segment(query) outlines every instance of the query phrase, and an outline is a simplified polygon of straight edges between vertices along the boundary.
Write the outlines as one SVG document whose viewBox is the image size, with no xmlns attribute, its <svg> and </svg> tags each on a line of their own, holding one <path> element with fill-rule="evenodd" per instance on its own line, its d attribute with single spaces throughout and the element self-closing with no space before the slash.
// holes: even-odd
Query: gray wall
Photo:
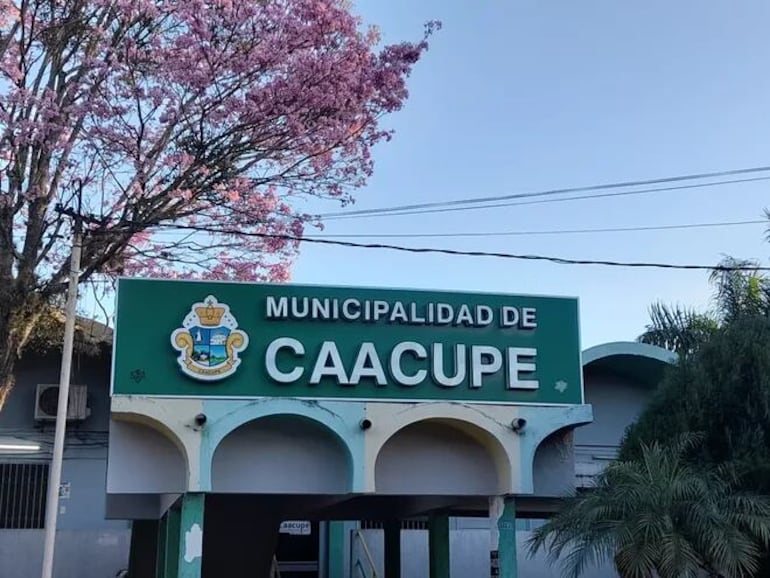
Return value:
<svg viewBox="0 0 770 578">
<path fill-rule="evenodd" d="M 621 440 L 626 428 L 636 420 L 639 414 L 646 405 L 652 392 L 650 387 L 624 380 L 610 374 L 587 371 L 585 377 L 585 389 L 586 403 L 592 404 L 594 419 L 593 423 L 575 429 L 575 445 L 617 446 Z"/>
<path fill-rule="evenodd" d="M 377 459 L 375 471 L 377 492 L 387 494 L 460 495 L 496 495 L 498 486 L 496 466 L 491 455 L 482 444 L 455 428 L 441 423 L 428 421 L 408 426 L 397 433 L 384 445 Z"/>
<path fill-rule="evenodd" d="M 109 417 L 109 360 L 107 354 L 96 358 L 76 353 L 74 360 L 72 384 L 88 386 L 88 403 L 92 413 L 85 421 L 68 423 L 62 475 L 62 481 L 70 485 L 70 496 L 61 500 L 58 527 L 55 572 L 56 578 L 108 578 L 127 565 L 130 527 L 127 521 L 109 521 L 105 519 L 105 490 Z M 42 446 L 40 452 L 20 454 L 0 454 L 0 463 L 50 463 L 54 426 L 53 422 L 34 422 L 36 387 L 37 383 L 58 383 L 60 356 L 54 355 L 29 357 L 18 362 L 16 374 L 16 385 L 0 415 L 0 437 L 11 437 L 37 442 Z M 42 562 L 43 530 L 0 530 L 0 577 L 33 578 L 39 575 Z"/>
<path fill-rule="evenodd" d="M 107 489 L 110 494 L 133 493 L 155 493 L 159 494 L 183 492 L 186 487 L 186 474 L 187 468 L 184 457 L 179 449 L 164 435 L 150 427 L 134 423 L 112 420 L 111 427 L 112 432 L 109 463 L 107 475 Z"/>
<path fill-rule="evenodd" d="M 462 530 L 450 530 L 450 553 L 451 575 L 460 578 L 470 578 L 489 576 L 490 569 L 489 558 L 490 534 L 488 529 L 464 529 Z M 429 575 L 428 554 L 428 532 L 424 530 L 403 530 L 401 536 L 402 560 L 402 578 L 424 578 Z M 527 554 L 527 541 L 531 534 L 526 531 L 517 531 L 518 573 L 522 578 L 561 578 L 560 568 L 549 564 L 546 555 L 542 552 L 532 559 Z M 384 535 L 382 530 L 366 530 L 362 533 L 381 577 L 384 571 Z M 353 535 L 352 578 L 360 578 L 372 576 L 359 539 Z M 611 566 L 587 568 L 584 576 L 592 578 L 618 578 Z M 355 567 L 359 559 L 365 569 L 365 575 Z"/>
<path fill-rule="evenodd" d="M 130 537 L 130 529 L 122 530 L 62 530 L 57 533 L 57 539 L 54 564 L 54 578 L 114 578 L 119 570 L 127 568 Z M 43 530 L 8 531 L 0 531 L 0 575 L 4 578 L 38 578 L 42 572 Z"/>
<path fill-rule="evenodd" d="M 349 491 L 352 475 L 350 461 L 347 451 L 332 433 L 316 422 L 291 416 L 277 416 L 260 419 L 240 427 L 222 440 L 214 454 L 212 462 L 212 488 L 214 492 L 300 493 L 341 494 Z"/>
<path fill-rule="evenodd" d="M 536 451 L 533 466 L 533 476 L 534 494 L 538 496 L 559 497 L 571 492 L 574 488 L 575 476 L 575 458 L 573 441 L 574 435 L 572 430 L 562 430 L 555 433 L 543 440 Z"/>
</svg>

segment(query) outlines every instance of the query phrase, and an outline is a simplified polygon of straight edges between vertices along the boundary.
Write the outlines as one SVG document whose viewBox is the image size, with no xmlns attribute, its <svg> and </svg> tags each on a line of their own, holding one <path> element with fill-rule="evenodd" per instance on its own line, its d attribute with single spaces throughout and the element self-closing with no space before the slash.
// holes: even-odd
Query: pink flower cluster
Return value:
<svg viewBox="0 0 770 578">
<path fill-rule="evenodd" d="M 391 135 L 378 124 L 383 115 L 400 109 L 408 95 L 406 80 L 438 24 L 430 22 L 421 41 L 377 48 L 378 36 L 351 13 L 347 0 L 27 0 L 0 0 L 0 168 L 9 178 L 0 180 L 1 216 L 15 225 L 12 251 L 19 269 L 33 270 L 41 284 L 59 280 L 66 269 L 66 223 L 53 209 L 57 203 L 82 206 L 103 220 L 93 227 L 85 268 L 93 273 L 255 280 L 286 280 L 297 241 L 312 218 L 298 211 L 296 200 L 309 196 L 350 200 L 351 190 L 363 185 L 372 171 L 371 146 Z M 31 254 L 16 249 L 32 244 Z"/>
</svg>

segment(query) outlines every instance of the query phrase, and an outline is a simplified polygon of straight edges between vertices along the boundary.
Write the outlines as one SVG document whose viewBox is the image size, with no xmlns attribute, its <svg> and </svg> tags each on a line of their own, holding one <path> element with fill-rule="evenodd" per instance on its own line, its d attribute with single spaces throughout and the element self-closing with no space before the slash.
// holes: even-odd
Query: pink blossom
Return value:
<svg viewBox="0 0 770 578">
<path fill-rule="evenodd" d="M 1 157 L 11 175 L 19 159 L 36 158 L 35 165 L 27 164 L 18 182 L 0 181 L 0 204 L 13 208 L 14 242 L 19 246 L 33 233 L 41 256 L 25 263 L 12 254 L 13 272 L 23 269 L 40 283 L 60 287 L 68 256 L 67 225 L 54 210 L 56 203 L 72 203 L 76 191 L 84 209 L 96 212 L 101 224 L 91 225 L 93 251 L 86 251 L 85 270 L 103 273 L 214 279 L 286 280 L 305 228 L 320 224 L 299 210 L 297 200 L 307 196 L 332 197 L 346 204 L 372 173 L 371 147 L 393 136 L 379 126 L 382 116 L 400 109 L 408 95 L 406 80 L 438 24 L 428 23 L 423 39 L 379 48 L 379 31 L 362 23 L 343 0 L 59 0 L 53 13 L 50 0 L 27 0 L 22 19 L 18 1 L 0 0 L 0 35 L 10 40 L 0 52 L 0 103 Z M 54 30 L 67 30 L 67 42 L 56 42 Z M 114 255 L 106 264 L 98 260 L 105 254 Z"/>
</svg>

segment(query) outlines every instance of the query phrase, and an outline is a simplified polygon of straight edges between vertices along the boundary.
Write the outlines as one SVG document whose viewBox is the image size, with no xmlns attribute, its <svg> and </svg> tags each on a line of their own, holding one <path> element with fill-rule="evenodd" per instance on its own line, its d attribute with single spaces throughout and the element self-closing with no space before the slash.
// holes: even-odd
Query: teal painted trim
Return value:
<svg viewBox="0 0 770 578">
<path fill-rule="evenodd" d="M 345 522 L 332 521 L 328 523 L 327 558 L 328 563 L 327 570 L 327 574 L 328 578 L 335 578 L 342 577 L 345 572 L 345 562 L 346 558 L 345 537 L 346 530 L 345 526 Z"/>
<path fill-rule="evenodd" d="M 638 342 L 612 342 L 592 347 L 584 351 L 582 355 L 582 363 L 584 367 L 596 361 L 610 357 L 617 356 L 635 356 L 642 357 L 668 364 L 675 364 L 678 358 L 676 354 L 663 348 L 649 344 Z"/>
<path fill-rule="evenodd" d="M 517 553 L 516 530 L 516 519 L 515 502 L 513 498 L 505 498 L 503 511 L 497 523 L 499 534 L 499 551 L 498 556 L 499 574 L 499 578 L 517 578 Z"/>
<path fill-rule="evenodd" d="M 449 524 L 449 516 L 446 514 L 432 514 L 429 518 L 429 565 L 430 569 L 429 574 L 430 578 L 450 578 L 450 547 Z"/>
<path fill-rule="evenodd" d="M 390 520 L 384 523 L 384 578 L 401 578 L 401 524 L 400 520 Z"/>
<path fill-rule="evenodd" d="M 158 526 L 158 534 L 156 560 L 156 578 L 167 578 L 166 573 L 166 553 L 167 549 L 166 545 L 168 540 L 167 529 L 167 517 L 165 514 L 161 519 Z"/>
<path fill-rule="evenodd" d="M 189 493 L 183 495 L 180 520 L 179 537 L 178 578 L 201 578 L 205 495 L 201 493 Z"/>
<path fill-rule="evenodd" d="M 211 470 L 214 454 L 219 443 L 230 433 L 242 425 L 261 418 L 280 415 L 297 416 L 313 420 L 329 429 L 336 436 L 347 451 L 351 469 L 350 491 L 354 493 L 364 491 L 365 463 L 364 433 L 358 426 L 365 413 L 366 404 L 362 402 L 320 402 L 287 398 L 244 400 L 204 400 L 203 409 L 208 418 L 206 426 L 202 431 L 200 466 L 201 491 L 211 491 Z"/>
<path fill-rule="evenodd" d="M 167 513 L 166 531 L 167 537 L 165 548 L 165 576 L 169 578 L 175 578 L 178 572 L 180 545 L 181 510 L 177 507 L 172 507 Z"/>
</svg>

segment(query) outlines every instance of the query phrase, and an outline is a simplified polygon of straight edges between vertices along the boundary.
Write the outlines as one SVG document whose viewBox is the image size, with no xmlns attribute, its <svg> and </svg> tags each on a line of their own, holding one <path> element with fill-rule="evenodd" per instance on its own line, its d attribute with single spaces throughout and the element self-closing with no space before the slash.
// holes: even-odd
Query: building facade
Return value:
<svg viewBox="0 0 770 578">
<path fill-rule="evenodd" d="M 558 507 L 560 497 L 578 487 L 590 486 L 591 480 L 615 454 L 625 428 L 635 419 L 672 356 L 659 348 L 633 343 L 606 344 L 576 354 L 583 387 L 571 403 L 477 403 L 472 399 L 340 399 L 282 394 L 273 396 L 149 395 L 135 392 L 177 379 L 164 372 L 184 358 L 184 342 L 159 369 L 140 354 L 115 361 L 125 381 L 125 393 L 109 387 L 109 355 L 81 358 L 72 384 L 86 384 L 90 413 L 69 425 L 55 571 L 58 578 L 114 576 L 129 565 L 132 578 L 163 576 L 268 576 L 276 561 L 283 577 L 427 577 L 429 566 L 438 577 L 488 575 L 542 577 L 559 576 L 542 558 L 527 558 L 525 542 L 531 529 Z M 0 417 L 0 437 L 40 445 L 40 451 L 0 452 L 0 564 L 19 577 L 39 575 L 42 538 L 40 506 L 26 508 L 43 489 L 53 423 L 35 419 L 39 384 L 55 383 L 59 361 L 51 356 L 20 365 L 17 389 Z M 182 322 L 195 300 L 186 300 L 173 313 L 175 321 L 157 336 L 123 333 L 119 320 L 117 342 L 136 354 L 145 345 L 177 343 L 180 327 L 195 341 L 202 317 L 189 327 Z M 300 351 L 295 342 L 289 356 L 277 358 L 273 377 L 291 376 Z M 251 330 L 245 323 L 251 348 L 266 356 L 268 329 Z M 302 337 L 317 331 L 325 343 L 337 329 L 299 326 Z M 214 332 L 208 333 L 206 357 L 214 357 L 220 345 Z M 234 316 L 243 321 L 244 311 L 235 295 L 227 295 Z M 370 359 L 358 371 L 377 381 L 377 364 Z M 494 352 L 476 359 L 493 375 Z M 220 386 L 185 379 L 180 387 L 215 388 Z M 418 369 L 404 363 L 402 377 L 417 376 Z M 232 322 L 223 344 L 241 329 Z M 593 576 L 615 576 L 608 568 L 595 570 Z M 325 370 L 335 371 L 333 354 Z M 139 290 L 137 300 L 152 302 Z"/>
</svg>

